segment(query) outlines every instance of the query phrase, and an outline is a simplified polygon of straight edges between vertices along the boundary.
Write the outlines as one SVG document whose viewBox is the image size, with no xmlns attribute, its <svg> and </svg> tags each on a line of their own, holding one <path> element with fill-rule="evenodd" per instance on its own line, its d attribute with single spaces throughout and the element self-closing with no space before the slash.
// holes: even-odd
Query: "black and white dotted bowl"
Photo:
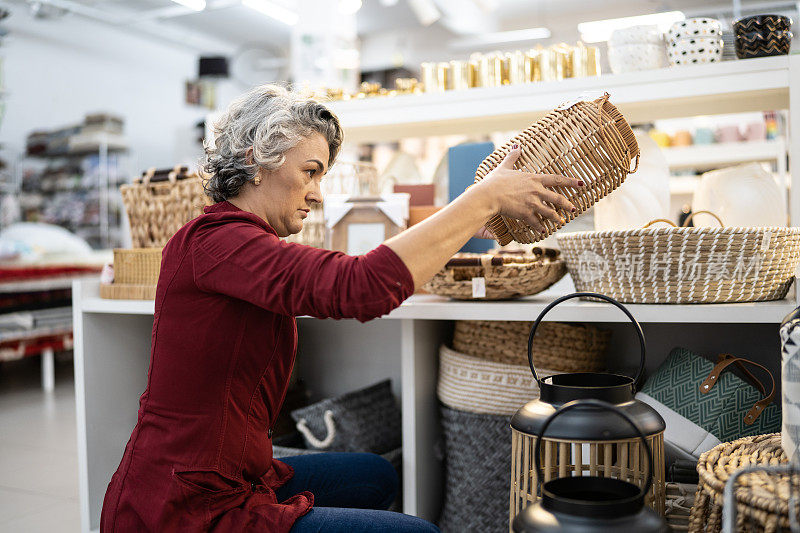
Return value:
<svg viewBox="0 0 800 533">
<path fill-rule="evenodd" d="M 667 53 L 670 65 L 678 65 L 721 62 L 723 53 L 723 42 L 721 38 L 717 36 L 715 37 L 699 37 L 687 39 L 679 39 L 670 41 L 667 48 Z"/>
<path fill-rule="evenodd" d="M 720 21 L 712 18 L 694 18 L 674 23 L 669 30 L 667 34 L 667 39 L 670 40 L 688 39 L 698 37 L 721 37 L 722 33 L 722 25 Z"/>
</svg>

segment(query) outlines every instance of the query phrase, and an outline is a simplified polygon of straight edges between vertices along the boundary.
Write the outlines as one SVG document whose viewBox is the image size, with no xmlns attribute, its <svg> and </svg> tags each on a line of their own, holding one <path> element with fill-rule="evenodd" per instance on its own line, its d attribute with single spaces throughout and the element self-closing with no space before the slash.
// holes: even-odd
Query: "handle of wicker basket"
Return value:
<svg viewBox="0 0 800 533">
<path fill-rule="evenodd" d="M 491 277 L 493 271 L 492 268 L 492 261 L 494 256 L 491 254 L 483 254 L 480 258 L 481 266 L 483 270 L 483 277 L 487 278 Z"/>
<path fill-rule="evenodd" d="M 749 364 L 761 369 L 769 376 L 772 383 L 771 392 L 760 400 L 756 401 L 743 418 L 744 423 L 751 426 L 771 402 L 774 397 L 775 391 L 775 379 L 771 372 L 765 367 L 759 364 L 749 360 L 725 355 L 721 355 L 719 361 L 699 387 L 701 394 L 708 394 L 719 380 L 719 374 L 732 364 Z M 760 390 L 764 391 L 766 390 L 761 384 Z M 755 379 L 748 371 L 747 374 Z"/>
<path fill-rule="evenodd" d="M 657 223 L 666 223 L 673 227 L 673 228 L 677 228 L 678 226 L 673 222 L 667 219 L 659 218 L 658 219 L 654 219 L 649 222 L 645 225 L 644 225 L 642 229 L 646 229 Z"/>
<path fill-rule="evenodd" d="M 727 533 L 734 533 L 737 531 L 735 526 L 738 503 L 735 494 L 735 488 L 738 478 L 744 475 L 757 472 L 763 472 L 775 474 L 788 473 L 790 476 L 799 473 L 794 465 L 781 464 L 779 465 L 754 465 L 746 466 L 733 472 L 728 478 L 724 486 L 722 511 L 723 515 L 722 526 L 722 532 Z M 800 525 L 798 521 L 796 506 L 796 496 L 791 496 L 788 507 L 789 520 L 790 530 L 794 533 L 800 532 Z M 790 479 L 789 485 L 791 493 L 792 486 L 794 485 Z"/>
<path fill-rule="evenodd" d="M 712 216 L 718 223 L 719 221 L 720 227 L 725 227 L 725 226 L 720 217 L 714 213 L 710 211 L 706 210 L 700 210 L 690 214 L 684 221 L 681 227 L 688 227 L 694 216 L 698 214 L 706 214 Z"/>
<path fill-rule="evenodd" d="M 598 113 L 600 117 L 600 124 L 604 122 L 605 105 L 608 101 L 610 97 L 609 93 L 605 91 L 604 95 L 594 101 L 594 102 L 598 107 Z M 628 160 L 624 170 L 628 173 L 635 173 L 638 169 L 640 158 L 640 151 L 637 151 L 635 158 L 634 167 L 630 169 L 630 160 Z M 601 128 L 600 134 L 608 140 L 606 133 Z M 630 147 L 626 147 L 625 153 L 628 153 Z"/>
<path fill-rule="evenodd" d="M 141 179 L 135 179 L 134 182 L 140 181 L 145 186 L 149 185 L 150 181 L 153 177 L 155 175 L 156 169 L 155 167 L 149 167 L 144 173 Z"/>
<path fill-rule="evenodd" d="M 653 463 L 651 447 L 647 441 L 646 437 L 630 416 L 612 404 L 607 402 L 595 399 L 584 399 L 582 400 L 574 400 L 565 404 L 545 420 L 539 433 L 537 442 L 535 446 L 534 459 L 534 467 L 538 479 L 544 479 L 541 464 L 541 444 L 545 436 L 546 431 L 550 424 L 559 416 L 570 410 L 582 408 L 590 409 L 588 408 L 610 411 L 624 419 L 633 429 L 635 434 L 642 443 L 647 462 L 647 472 L 646 481 L 640 492 L 635 498 L 640 498 L 644 499 L 651 489 L 653 482 Z"/>
<path fill-rule="evenodd" d="M 564 301 L 576 298 L 593 298 L 603 300 L 615 306 L 623 312 L 631 322 L 638 337 L 640 348 L 640 357 L 639 368 L 634 379 L 632 386 L 635 391 L 643 375 L 645 365 L 646 351 L 646 344 L 642 329 L 640 325 L 626 307 L 616 300 L 608 296 L 597 293 L 589 292 L 579 292 L 563 296 L 550 303 L 539 315 L 533 324 L 529 334 L 528 343 L 528 362 L 534 378 L 541 387 L 541 381 L 536 371 L 533 359 L 533 342 L 535 335 L 537 329 L 547 313 L 553 308 Z"/>
</svg>

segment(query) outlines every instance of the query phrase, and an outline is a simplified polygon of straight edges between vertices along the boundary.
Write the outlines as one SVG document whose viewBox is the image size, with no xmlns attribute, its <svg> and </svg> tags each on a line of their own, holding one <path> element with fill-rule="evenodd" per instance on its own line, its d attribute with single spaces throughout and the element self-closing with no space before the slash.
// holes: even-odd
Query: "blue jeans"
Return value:
<svg viewBox="0 0 800 533">
<path fill-rule="evenodd" d="M 298 493 L 306 490 L 314 494 L 314 507 L 305 515 L 299 518 L 291 529 L 291 533 L 309 533 L 313 532 L 338 533 L 382 532 L 389 533 L 438 533 L 439 529 L 435 525 L 416 517 L 386 510 L 394 500 L 398 489 L 398 476 L 390 463 L 378 455 L 366 453 L 322 453 L 278 459 L 294 468 L 294 477 L 276 491 L 277 500 L 281 502 Z"/>
</svg>

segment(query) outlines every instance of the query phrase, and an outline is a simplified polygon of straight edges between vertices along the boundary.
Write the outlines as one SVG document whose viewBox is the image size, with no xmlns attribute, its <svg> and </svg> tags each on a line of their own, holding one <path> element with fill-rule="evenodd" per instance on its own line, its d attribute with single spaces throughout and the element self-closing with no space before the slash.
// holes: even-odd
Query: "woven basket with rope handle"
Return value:
<svg viewBox="0 0 800 533">
<path fill-rule="evenodd" d="M 625 303 L 713 303 L 767 301 L 785 298 L 793 279 L 795 269 L 800 259 L 800 228 L 772 227 L 687 227 L 691 217 L 679 228 L 669 221 L 657 220 L 640 229 L 632 230 L 570 233 L 558 236 L 559 245 L 577 290 L 603 293 Z M 672 227 L 651 227 L 657 222 L 667 222 Z M 719 217 L 704 211 L 697 211 L 711 215 L 722 223 Z"/>
</svg>

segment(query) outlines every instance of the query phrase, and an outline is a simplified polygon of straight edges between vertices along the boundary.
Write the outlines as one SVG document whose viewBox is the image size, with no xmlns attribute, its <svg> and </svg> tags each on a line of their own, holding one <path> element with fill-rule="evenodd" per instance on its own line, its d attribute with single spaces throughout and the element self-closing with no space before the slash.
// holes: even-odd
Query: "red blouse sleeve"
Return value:
<svg viewBox="0 0 800 533">
<path fill-rule="evenodd" d="M 202 290 L 220 293 L 244 300 L 276 313 L 294 316 L 308 315 L 320 318 L 355 318 L 363 322 L 382 316 L 400 305 L 414 290 L 413 278 L 402 260 L 388 247 L 383 245 L 362 256 L 350 256 L 340 253 L 282 241 L 276 236 L 255 225 L 239 221 L 227 223 L 197 234 L 191 248 L 195 283 Z"/>
</svg>

